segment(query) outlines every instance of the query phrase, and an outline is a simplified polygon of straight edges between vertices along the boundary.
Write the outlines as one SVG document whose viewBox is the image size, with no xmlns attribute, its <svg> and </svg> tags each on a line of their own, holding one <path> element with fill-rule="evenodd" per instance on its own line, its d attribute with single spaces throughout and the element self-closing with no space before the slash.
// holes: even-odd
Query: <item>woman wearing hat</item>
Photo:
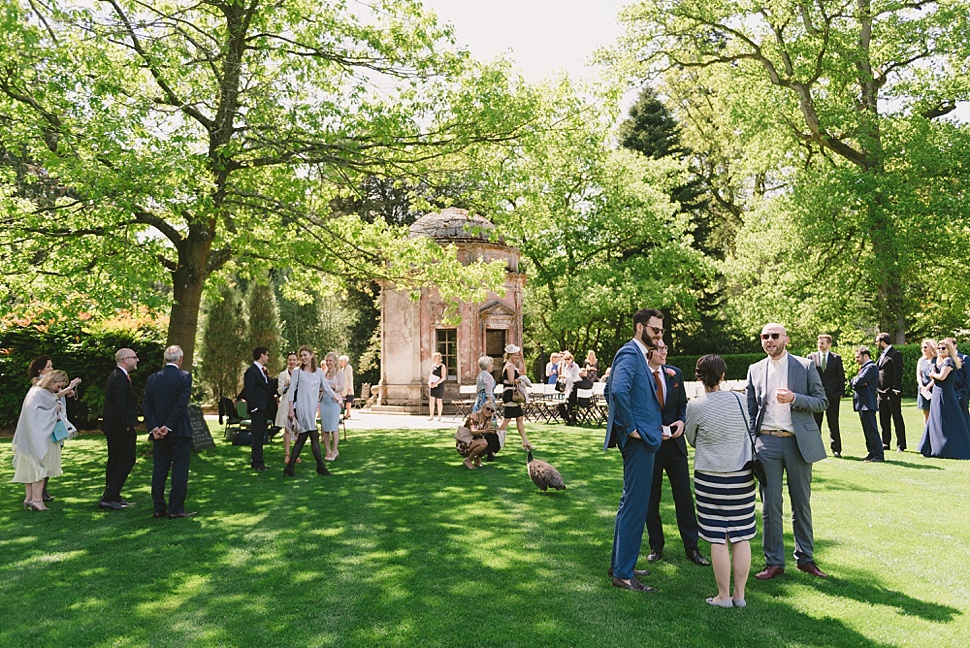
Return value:
<svg viewBox="0 0 970 648">
<path fill-rule="evenodd" d="M 521 404 L 514 402 L 513 397 L 514 389 L 520 378 L 520 373 L 518 369 L 522 362 L 521 348 L 513 344 L 508 344 L 505 348 L 503 372 L 503 411 L 504 419 L 499 428 L 499 432 L 505 432 L 511 420 L 515 419 L 518 431 L 522 440 L 523 447 L 530 450 L 533 446 L 529 442 L 525 434 L 524 413 Z"/>
</svg>

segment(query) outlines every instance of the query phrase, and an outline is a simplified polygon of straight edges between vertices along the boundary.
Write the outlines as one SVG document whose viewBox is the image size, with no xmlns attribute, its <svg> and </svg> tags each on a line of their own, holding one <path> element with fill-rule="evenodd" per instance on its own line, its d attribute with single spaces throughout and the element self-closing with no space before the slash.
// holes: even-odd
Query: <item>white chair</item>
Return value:
<svg viewBox="0 0 970 648">
<path fill-rule="evenodd" d="M 452 402 L 456 405 L 456 412 L 453 418 L 458 418 L 467 415 L 471 410 L 474 405 L 476 399 L 477 385 L 459 385 L 459 399 Z"/>
</svg>

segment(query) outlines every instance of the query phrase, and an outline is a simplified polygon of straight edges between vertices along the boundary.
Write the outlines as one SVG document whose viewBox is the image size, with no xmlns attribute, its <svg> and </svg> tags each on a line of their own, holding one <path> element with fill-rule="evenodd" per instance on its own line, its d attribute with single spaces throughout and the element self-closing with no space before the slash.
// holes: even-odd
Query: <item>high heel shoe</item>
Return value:
<svg viewBox="0 0 970 648">
<path fill-rule="evenodd" d="M 27 499 L 26 498 L 23 502 L 23 506 L 24 510 L 29 510 L 31 506 L 32 501 Z"/>
<path fill-rule="evenodd" d="M 40 511 L 44 511 L 48 510 L 46 506 L 44 506 L 42 502 L 38 502 L 32 500 L 28 503 L 31 510 Z"/>
</svg>

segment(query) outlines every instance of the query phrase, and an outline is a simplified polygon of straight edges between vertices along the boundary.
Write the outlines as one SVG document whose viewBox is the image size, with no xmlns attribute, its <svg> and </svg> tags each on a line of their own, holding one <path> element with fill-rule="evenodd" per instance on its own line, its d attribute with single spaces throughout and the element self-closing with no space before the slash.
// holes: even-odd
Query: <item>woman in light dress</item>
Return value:
<svg viewBox="0 0 970 648">
<path fill-rule="evenodd" d="M 311 448 L 316 464 L 317 473 L 323 475 L 330 474 L 323 461 L 316 422 L 317 414 L 321 398 L 336 399 L 336 395 L 328 385 L 323 371 L 319 368 L 312 350 L 307 346 L 302 346 L 298 353 L 301 363 L 291 374 L 291 381 L 287 396 L 287 404 L 288 416 L 294 429 L 299 433 L 284 474 L 290 477 L 294 476 L 294 468 L 304 445 L 309 437 L 311 443 Z"/>
<path fill-rule="evenodd" d="M 275 425 L 283 430 L 284 454 L 284 463 L 289 463 L 290 457 L 291 442 L 299 433 L 293 425 L 295 419 L 290 419 L 288 415 L 289 411 L 287 397 L 292 377 L 292 373 L 300 363 L 297 353 L 292 351 L 287 353 L 287 366 L 279 375 L 277 383 L 277 391 L 280 398 L 275 421 Z"/>
<path fill-rule="evenodd" d="M 929 419 L 934 380 L 929 375 L 935 368 L 937 353 L 937 346 L 935 341 L 930 339 L 923 340 L 921 348 L 923 355 L 918 362 L 916 370 L 916 374 L 918 386 L 917 406 L 922 410 L 924 419 L 924 427 Z"/>
<path fill-rule="evenodd" d="M 25 484 L 24 508 L 32 510 L 46 510 L 43 499 L 44 478 L 61 475 L 61 443 L 53 441 L 52 434 L 59 419 L 69 428 L 73 427 L 67 420 L 66 411 L 63 407 L 63 398 L 72 394 L 79 380 L 69 382 L 67 375 L 64 371 L 52 370 L 45 373 L 29 391 L 24 400 L 17 427 L 12 442 L 14 476 L 12 482 Z"/>
<path fill-rule="evenodd" d="M 319 405 L 326 460 L 331 461 L 336 460 L 339 455 L 338 447 L 339 441 L 339 425 L 343 402 L 342 394 L 345 388 L 345 375 L 338 365 L 338 357 L 333 351 L 325 355 L 325 376 L 328 386 L 333 394 L 331 397 L 323 396 Z"/>
<path fill-rule="evenodd" d="M 342 395 L 344 400 L 345 410 L 344 419 L 351 419 L 351 411 L 355 396 L 354 389 L 354 374 L 352 365 L 349 364 L 349 358 L 346 354 L 339 357 L 340 370 L 343 371 L 345 379 L 345 389 Z"/>
</svg>

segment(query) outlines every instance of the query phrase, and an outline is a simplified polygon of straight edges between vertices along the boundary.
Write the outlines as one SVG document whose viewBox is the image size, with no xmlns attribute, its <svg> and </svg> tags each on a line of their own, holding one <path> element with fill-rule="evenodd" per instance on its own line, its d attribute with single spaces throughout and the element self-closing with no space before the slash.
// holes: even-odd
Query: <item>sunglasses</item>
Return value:
<svg viewBox="0 0 970 648">
<path fill-rule="evenodd" d="M 660 327 L 655 327 L 650 325 L 646 325 L 646 327 L 652 330 L 656 335 L 660 335 L 660 336 L 664 335 L 665 331 L 665 329 Z"/>
<path fill-rule="evenodd" d="M 776 332 L 772 333 L 762 333 L 760 337 L 763 340 L 773 339 L 776 340 L 780 338 L 781 334 Z"/>
<path fill-rule="evenodd" d="M 483 408 L 483 411 L 486 412 L 495 412 L 495 409 L 493 408 Z"/>
</svg>

